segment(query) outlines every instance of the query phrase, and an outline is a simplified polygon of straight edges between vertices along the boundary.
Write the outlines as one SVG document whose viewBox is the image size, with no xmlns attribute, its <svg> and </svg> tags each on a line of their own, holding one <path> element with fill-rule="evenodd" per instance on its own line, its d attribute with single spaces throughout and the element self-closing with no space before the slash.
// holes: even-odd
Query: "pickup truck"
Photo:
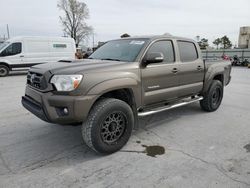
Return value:
<svg viewBox="0 0 250 188">
<path fill-rule="evenodd" d="M 88 59 L 80 60 L 64 61 L 52 63 L 37 65 L 30 69 L 27 76 L 27 81 L 25 94 L 22 98 L 22 103 L 25 108 L 44 121 L 59 124 L 75 124 L 82 123 L 82 136 L 85 142 L 90 148 L 99 153 L 108 154 L 115 152 L 121 149 L 128 141 L 133 129 L 139 129 L 139 118 L 199 101 L 202 109 L 208 112 L 212 112 L 218 109 L 222 101 L 224 88 L 230 81 L 231 65 L 230 61 L 215 61 L 207 62 L 203 60 L 199 47 L 195 41 L 189 39 L 167 35 L 155 36 L 131 37 L 107 42 L 93 53 Z"/>
</svg>

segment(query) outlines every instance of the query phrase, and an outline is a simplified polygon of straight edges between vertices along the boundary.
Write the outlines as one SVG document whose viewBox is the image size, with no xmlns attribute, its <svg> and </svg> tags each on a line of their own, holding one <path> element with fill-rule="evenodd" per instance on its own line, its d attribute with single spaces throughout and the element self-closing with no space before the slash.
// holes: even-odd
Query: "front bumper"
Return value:
<svg viewBox="0 0 250 188">
<path fill-rule="evenodd" d="M 25 96 L 22 97 L 22 103 L 25 108 L 32 113 L 44 121 L 52 123 L 65 124 L 79 123 L 85 121 L 92 106 L 98 96 L 94 95 L 84 96 L 78 96 L 60 95 L 56 95 L 51 92 L 43 93 L 36 90 L 27 85 L 26 87 Z M 64 112 L 65 107 L 69 113 Z"/>
</svg>

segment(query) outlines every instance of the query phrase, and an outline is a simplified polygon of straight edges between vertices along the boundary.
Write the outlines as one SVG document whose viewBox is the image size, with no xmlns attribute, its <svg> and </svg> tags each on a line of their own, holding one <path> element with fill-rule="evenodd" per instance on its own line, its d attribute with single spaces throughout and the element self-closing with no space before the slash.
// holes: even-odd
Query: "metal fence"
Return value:
<svg viewBox="0 0 250 188">
<path fill-rule="evenodd" d="M 221 49 L 217 50 L 202 50 L 202 54 L 204 59 L 216 59 L 220 58 L 224 55 L 226 55 L 230 57 L 231 58 L 233 58 L 236 54 L 239 57 L 240 61 L 245 61 L 243 60 L 248 59 L 249 62 L 250 60 L 250 49 Z"/>
</svg>

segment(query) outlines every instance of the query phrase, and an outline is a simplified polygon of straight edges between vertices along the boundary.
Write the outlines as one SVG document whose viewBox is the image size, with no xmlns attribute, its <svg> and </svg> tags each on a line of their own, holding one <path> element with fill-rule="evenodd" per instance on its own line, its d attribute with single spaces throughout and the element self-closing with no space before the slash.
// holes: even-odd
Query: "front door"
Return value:
<svg viewBox="0 0 250 188">
<path fill-rule="evenodd" d="M 22 43 L 20 42 L 15 42 L 11 44 L 5 49 L 1 52 L 0 57 L 4 61 L 8 62 L 8 64 L 12 67 L 22 67 L 23 65 L 23 50 Z"/>
<path fill-rule="evenodd" d="M 173 43 L 171 40 L 161 40 L 153 43 L 149 48 L 147 53 L 159 52 L 163 54 L 164 58 L 163 62 L 155 64 L 150 64 L 146 67 L 141 69 L 142 87 L 142 93 L 144 101 L 142 101 L 143 106 L 165 101 L 173 100 L 178 97 L 178 77 L 177 72 L 178 68 L 178 64 L 175 63 L 175 56 L 174 52 Z"/>
</svg>

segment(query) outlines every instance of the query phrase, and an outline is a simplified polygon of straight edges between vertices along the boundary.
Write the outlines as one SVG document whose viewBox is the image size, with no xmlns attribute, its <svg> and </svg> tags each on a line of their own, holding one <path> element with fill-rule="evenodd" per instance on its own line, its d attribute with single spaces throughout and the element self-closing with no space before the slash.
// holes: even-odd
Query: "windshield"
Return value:
<svg viewBox="0 0 250 188">
<path fill-rule="evenodd" d="M 125 39 L 121 40 L 110 41 L 106 43 L 94 52 L 89 58 L 92 59 L 111 60 L 118 61 L 124 61 L 131 62 L 135 61 L 136 58 L 148 39 Z"/>
<path fill-rule="evenodd" d="M 4 48 L 10 43 L 8 42 L 3 42 L 5 43 L 0 43 L 0 51 Z"/>
</svg>

